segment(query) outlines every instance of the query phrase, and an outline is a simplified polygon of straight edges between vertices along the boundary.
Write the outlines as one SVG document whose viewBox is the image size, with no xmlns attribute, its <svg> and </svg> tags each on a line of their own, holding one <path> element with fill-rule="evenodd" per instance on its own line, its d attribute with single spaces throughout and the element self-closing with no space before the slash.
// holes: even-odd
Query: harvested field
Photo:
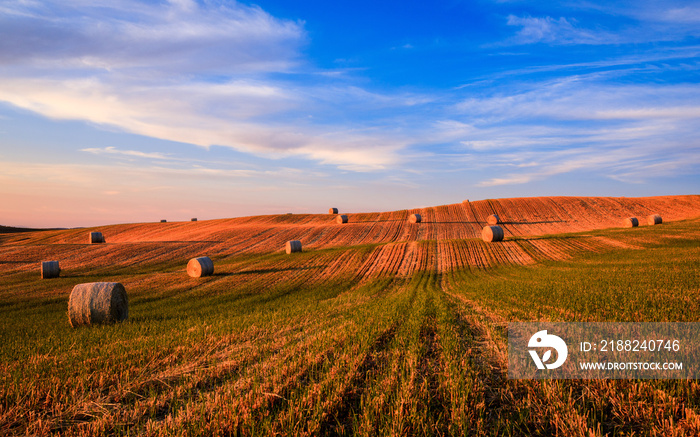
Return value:
<svg viewBox="0 0 700 437">
<path fill-rule="evenodd" d="M 78 265 L 98 266 L 97 264 L 124 266 L 158 261 L 168 252 L 173 258 L 188 259 L 205 252 L 213 257 L 229 257 L 244 254 L 259 254 L 281 251 L 288 240 L 300 240 L 305 250 L 326 249 L 362 245 L 414 241 L 466 239 L 480 238 L 483 225 L 490 214 L 497 213 L 506 237 L 528 237 L 620 227 L 621 217 L 634 216 L 646 217 L 650 211 L 664 217 L 664 223 L 700 216 L 700 196 L 669 196 L 641 198 L 588 198 L 576 197 L 500 199 L 469 202 L 407 211 L 350 214 L 348 223 L 339 228 L 333 217 L 326 214 L 305 214 L 262 216 L 192 222 L 176 222 L 155 226 L 151 223 L 104 226 L 100 227 L 109 237 L 109 244 L 77 247 L 84 241 L 85 230 L 64 230 L 0 234 L 0 264 L 0 271 L 21 271 L 31 264 L 46 259 L 58 259 L 65 270 Z M 411 226 L 407 218 L 414 213 L 420 213 L 422 220 L 421 226 Z"/>
<path fill-rule="evenodd" d="M 581 380 L 537 381 L 507 380 L 507 322 L 512 321 L 699 321 L 700 195 L 644 198 L 545 198 L 488 200 L 393 212 L 349 214 L 349 223 L 338 227 L 330 214 L 300 214 L 179 222 L 100 226 L 109 243 L 86 246 L 84 229 L 0 233 L 0 342 L 0 435 L 14 435 L 692 435 L 700 433 L 700 386 L 694 381 Z M 71 329 L 66 317 L 68 296 L 75 285 L 90 282 L 120 282 L 129 292 L 129 320 L 120 323 Z M 185 262 L 206 253 L 217 266 L 212 276 L 192 279 L 182 272 Z M 489 214 L 498 214 L 507 238 L 496 245 L 481 241 L 480 232 Z M 663 215 L 663 226 L 620 227 L 620 217 L 652 215 Z M 61 276 L 44 282 L 36 272 L 39 261 L 60 260 Z M 288 257 L 283 248 L 287 240 L 300 240 L 305 250 Z M 410 214 L 421 214 L 421 225 L 407 223 Z"/>
</svg>

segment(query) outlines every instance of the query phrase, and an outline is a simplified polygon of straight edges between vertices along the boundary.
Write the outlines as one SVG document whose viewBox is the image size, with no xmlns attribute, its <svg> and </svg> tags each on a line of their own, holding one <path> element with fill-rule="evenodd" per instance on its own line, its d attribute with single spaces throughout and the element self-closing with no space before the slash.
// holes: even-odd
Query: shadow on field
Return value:
<svg viewBox="0 0 700 437">
<path fill-rule="evenodd" d="M 403 222 L 408 220 L 397 219 L 377 220 L 359 220 L 355 221 L 351 220 L 350 216 L 348 223 L 348 224 L 353 223 L 374 223 L 395 222 Z"/>
<path fill-rule="evenodd" d="M 159 245 L 188 245 L 201 243 L 212 244 L 223 243 L 225 240 L 149 240 L 147 241 L 113 241 L 112 244 L 135 245 L 139 245 L 148 246 L 156 244 Z M 104 244 L 110 244 L 108 243 L 101 243 Z"/>
<path fill-rule="evenodd" d="M 158 321 L 158 322 L 182 319 L 182 316 L 170 316 L 155 314 L 156 315 L 145 316 L 129 317 L 128 322 L 133 323 L 147 322 Z"/>
<path fill-rule="evenodd" d="M 324 268 L 328 266 L 325 265 L 317 265 L 313 266 L 297 267 L 275 268 L 259 269 L 247 270 L 243 270 L 235 272 L 219 273 L 215 273 L 211 276 L 219 276 L 223 277 L 230 276 L 242 275 L 253 274 L 262 274 L 275 273 L 286 272 L 301 271 Z"/>
<path fill-rule="evenodd" d="M 553 236 L 532 236 L 524 237 L 516 236 L 512 241 L 527 241 L 548 240 L 556 240 L 579 239 L 584 239 L 591 238 L 591 235 L 557 235 Z"/>
<path fill-rule="evenodd" d="M 561 220 L 552 220 L 550 221 L 501 221 L 497 224 L 519 225 L 532 224 L 543 224 L 560 223 L 564 223 L 567 221 Z"/>
<path fill-rule="evenodd" d="M 479 225 L 484 222 L 472 221 L 427 221 L 423 220 L 420 224 L 472 224 Z"/>
<path fill-rule="evenodd" d="M 58 228 L 54 229 L 48 229 L 26 228 L 21 228 L 4 226 L 0 225 L 0 234 L 15 233 L 33 232 L 42 231 L 55 230 Z"/>
</svg>

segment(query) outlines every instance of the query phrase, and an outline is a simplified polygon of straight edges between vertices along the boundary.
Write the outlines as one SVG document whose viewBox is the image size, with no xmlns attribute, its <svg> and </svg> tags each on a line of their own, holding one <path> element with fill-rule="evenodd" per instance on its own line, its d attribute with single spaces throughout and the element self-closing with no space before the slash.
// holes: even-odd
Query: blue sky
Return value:
<svg viewBox="0 0 700 437">
<path fill-rule="evenodd" d="M 290 212 L 325 212 L 331 205 L 348 212 L 394 210 L 488 198 L 551 195 L 635 196 L 698 193 L 700 170 L 700 2 L 652 1 L 607 2 L 444 1 L 440 2 L 204 1 L 4 0 L 0 10 L 0 224 L 20 226 L 82 226 L 139 221 L 201 219 Z"/>
</svg>

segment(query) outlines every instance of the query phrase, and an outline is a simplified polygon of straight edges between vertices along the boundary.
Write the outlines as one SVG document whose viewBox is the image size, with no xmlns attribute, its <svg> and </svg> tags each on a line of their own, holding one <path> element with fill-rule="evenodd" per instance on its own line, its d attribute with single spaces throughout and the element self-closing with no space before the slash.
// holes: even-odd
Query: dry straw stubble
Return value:
<svg viewBox="0 0 700 437">
<path fill-rule="evenodd" d="M 71 292 L 68 305 L 68 311 L 69 321 L 72 327 L 122 321 L 128 319 L 128 300 L 126 291 L 124 287 L 121 283 L 111 282 L 95 282 L 93 283 L 85 283 L 76 285 Z"/>
<path fill-rule="evenodd" d="M 199 257 L 197 258 L 190 259 L 187 265 L 187 272 L 189 276 L 195 278 L 212 275 L 214 271 L 214 267 L 213 262 L 209 257 Z"/>
</svg>

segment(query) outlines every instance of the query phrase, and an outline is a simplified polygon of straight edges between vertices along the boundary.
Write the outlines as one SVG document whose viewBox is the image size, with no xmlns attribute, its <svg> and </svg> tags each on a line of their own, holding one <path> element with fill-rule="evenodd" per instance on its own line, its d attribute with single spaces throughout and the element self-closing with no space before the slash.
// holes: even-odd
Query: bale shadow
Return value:
<svg viewBox="0 0 700 437">
<path fill-rule="evenodd" d="M 155 321 L 159 322 L 166 321 L 175 320 L 179 320 L 183 317 L 179 317 L 170 315 L 154 314 L 155 315 L 145 316 L 129 317 L 125 322 L 132 323 L 139 323 Z"/>
<path fill-rule="evenodd" d="M 499 224 L 521 225 L 528 224 L 543 224 L 562 223 L 566 223 L 566 221 L 562 220 L 553 220 L 551 221 L 499 221 L 498 225 Z"/>
<path fill-rule="evenodd" d="M 478 225 L 482 224 L 482 222 L 472 221 L 430 221 L 422 220 L 421 224 L 474 224 Z"/>
<path fill-rule="evenodd" d="M 324 268 L 328 265 L 316 265 L 314 266 L 297 267 L 277 268 L 259 269 L 236 271 L 238 272 L 216 273 L 211 276 L 218 276 L 223 277 L 240 275 L 255 274 L 264 274 L 285 272 L 300 271 Z"/>
<path fill-rule="evenodd" d="M 408 220 L 397 219 L 377 220 L 366 220 L 352 221 L 350 217 L 349 218 L 348 224 L 355 223 L 374 223 L 395 222 L 403 222 Z"/>
<path fill-rule="evenodd" d="M 526 237 L 516 236 L 511 237 L 511 240 L 516 241 L 527 241 L 548 240 L 552 240 L 557 239 L 555 240 L 570 239 L 583 239 L 590 238 L 592 235 L 561 235 L 557 236 L 530 236 Z"/>
<path fill-rule="evenodd" d="M 210 244 L 223 243 L 225 240 L 148 240 L 146 241 L 127 241 L 112 243 L 113 244 L 186 244 L 205 243 Z M 103 244 L 109 244 L 107 243 L 100 243 Z"/>
</svg>

